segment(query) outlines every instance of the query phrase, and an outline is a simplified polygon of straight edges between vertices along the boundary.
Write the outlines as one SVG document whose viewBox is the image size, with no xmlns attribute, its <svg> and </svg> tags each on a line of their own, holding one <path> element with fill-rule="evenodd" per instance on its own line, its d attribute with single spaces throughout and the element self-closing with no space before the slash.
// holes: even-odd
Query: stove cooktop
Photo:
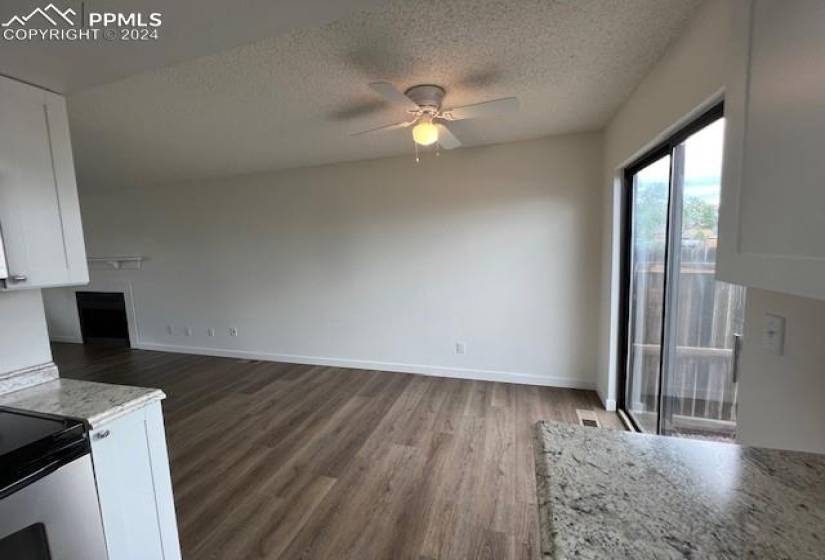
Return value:
<svg viewBox="0 0 825 560">
<path fill-rule="evenodd" d="M 69 420 L 57 419 L 13 411 L 0 408 L 0 457 L 43 439 L 62 432 L 67 429 L 71 429 L 72 424 L 81 423 Z"/>
<path fill-rule="evenodd" d="M 86 428 L 81 421 L 28 412 L 24 412 L 0 407 L 0 498 L 61 466 L 70 460 L 89 452 L 89 445 Z"/>
</svg>

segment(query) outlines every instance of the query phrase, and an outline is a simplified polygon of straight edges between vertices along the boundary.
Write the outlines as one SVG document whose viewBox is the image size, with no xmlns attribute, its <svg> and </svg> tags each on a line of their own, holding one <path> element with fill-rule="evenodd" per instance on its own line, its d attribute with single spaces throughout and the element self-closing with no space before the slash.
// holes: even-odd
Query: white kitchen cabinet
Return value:
<svg viewBox="0 0 825 560">
<path fill-rule="evenodd" d="M 65 100 L 62 96 L 0 76 L 0 226 L 9 278 L 0 280 L 0 289 L 12 290 L 84 284 L 89 281 Z"/>
<path fill-rule="evenodd" d="M 725 163 L 720 214 L 720 241 L 717 270 L 720 280 L 825 300 L 825 122 L 825 3 L 821 0 L 795 0 L 789 3 L 770 0 L 737 0 L 733 24 L 731 67 L 725 96 L 726 130 Z"/>
<path fill-rule="evenodd" d="M 160 401 L 152 401 L 148 405 L 93 430 L 91 434 L 92 456 L 107 547 L 110 560 L 177 560 L 181 558 Z"/>
</svg>

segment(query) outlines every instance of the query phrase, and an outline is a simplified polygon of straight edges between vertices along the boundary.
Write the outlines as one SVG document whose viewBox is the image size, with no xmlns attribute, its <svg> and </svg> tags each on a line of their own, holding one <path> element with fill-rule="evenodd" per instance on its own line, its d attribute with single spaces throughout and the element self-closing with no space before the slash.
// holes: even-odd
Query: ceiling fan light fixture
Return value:
<svg viewBox="0 0 825 560">
<path fill-rule="evenodd" d="M 450 150 L 461 147 L 462 143 L 451 128 L 453 121 L 496 116 L 518 110 L 518 99 L 514 97 L 501 98 L 457 107 L 443 108 L 442 103 L 446 92 L 443 87 L 432 84 L 422 84 L 413 86 L 402 93 L 391 82 L 381 81 L 369 84 L 370 88 L 383 97 L 398 109 L 403 108 L 407 115 L 407 120 L 358 132 L 351 134 L 355 136 L 411 127 L 416 153 L 418 161 L 419 147 L 427 147 L 437 145 L 436 156 L 439 149 Z"/>
<path fill-rule="evenodd" d="M 432 118 L 428 119 L 423 119 L 414 126 L 412 130 L 413 138 L 416 144 L 423 146 L 429 146 L 436 143 L 438 140 L 439 134 L 438 129 L 435 124 L 432 123 Z"/>
</svg>

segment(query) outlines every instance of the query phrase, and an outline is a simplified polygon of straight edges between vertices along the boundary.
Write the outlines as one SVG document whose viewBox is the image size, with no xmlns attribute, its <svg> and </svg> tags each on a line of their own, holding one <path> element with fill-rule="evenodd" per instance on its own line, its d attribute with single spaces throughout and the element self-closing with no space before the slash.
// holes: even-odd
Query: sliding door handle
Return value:
<svg viewBox="0 0 825 560">
<path fill-rule="evenodd" d="M 741 334 L 733 334 L 733 340 L 732 363 L 731 365 L 732 371 L 731 379 L 734 384 L 738 382 L 739 372 L 739 361 L 741 349 L 742 342 L 742 338 L 743 338 Z"/>
</svg>

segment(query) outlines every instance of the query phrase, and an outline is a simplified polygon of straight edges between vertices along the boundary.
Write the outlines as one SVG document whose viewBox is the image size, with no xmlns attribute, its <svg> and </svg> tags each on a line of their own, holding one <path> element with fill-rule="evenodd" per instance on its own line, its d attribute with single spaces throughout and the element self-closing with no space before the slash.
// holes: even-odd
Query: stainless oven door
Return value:
<svg viewBox="0 0 825 560">
<path fill-rule="evenodd" d="M 86 454 L 0 500 L 0 558 L 22 558 L 38 560 L 108 560 L 90 455 Z"/>
</svg>

